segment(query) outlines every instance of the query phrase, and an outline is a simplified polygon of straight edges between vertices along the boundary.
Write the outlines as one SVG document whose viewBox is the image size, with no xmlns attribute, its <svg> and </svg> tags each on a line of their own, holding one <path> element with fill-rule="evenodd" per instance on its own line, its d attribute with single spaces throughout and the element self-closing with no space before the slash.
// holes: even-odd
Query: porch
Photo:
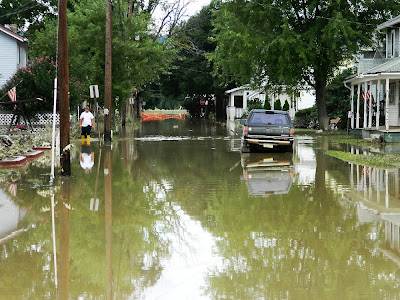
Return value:
<svg viewBox="0 0 400 300">
<path fill-rule="evenodd" d="M 385 141 L 390 142 L 398 141 L 394 137 L 400 134 L 400 73 L 394 70 L 400 70 L 400 59 L 394 59 L 390 61 L 374 67 L 364 73 L 359 74 L 349 78 L 345 82 L 345 84 L 350 84 L 350 110 L 349 114 L 351 131 L 362 131 L 356 135 L 366 138 L 371 134 L 379 134 Z"/>
<path fill-rule="evenodd" d="M 361 137 L 359 138 L 367 139 L 371 138 L 371 135 L 379 135 L 380 139 L 382 142 L 391 143 L 400 143 L 400 126 L 391 126 L 388 131 L 387 129 L 386 131 L 386 126 L 380 126 L 376 128 L 370 128 L 350 129 L 349 131 L 349 135 L 354 136 Z"/>
</svg>

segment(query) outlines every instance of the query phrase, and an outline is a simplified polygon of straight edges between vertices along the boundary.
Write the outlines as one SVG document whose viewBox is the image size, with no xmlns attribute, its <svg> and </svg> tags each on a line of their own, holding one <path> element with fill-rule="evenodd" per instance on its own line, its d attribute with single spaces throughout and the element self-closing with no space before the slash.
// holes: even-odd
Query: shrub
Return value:
<svg viewBox="0 0 400 300">
<path fill-rule="evenodd" d="M 315 128 L 317 123 L 317 111 L 315 106 L 313 107 L 297 111 L 295 115 L 294 122 L 295 126 L 299 128 Z"/>
<path fill-rule="evenodd" d="M 274 110 L 282 110 L 281 102 L 279 99 L 275 101 L 274 104 Z"/>
<path fill-rule="evenodd" d="M 53 106 L 54 84 L 54 79 L 56 75 L 57 68 L 56 61 L 51 57 L 47 56 L 43 58 L 36 58 L 27 65 L 27 67 L 20 68 L 15 74 L 4 86 L 0 91 L 1 96 L 5 95 L 10 89 L 16 86 L 17 94 L 17 100 L 21 100 L 35 98 L 40 98 L 44 101 L 36 104 L 28 104 L 28 112 L 32 114 L 37 111 L 44 110 L 51 111 Z M 76 105 L 86 99 L 88 95 L 87 86 L 74 78 L 70 78 L 69 84 L 70 100 L 70 107 L 76 107 Z"/>
<path fill-rule="evenodd" d="M 263 108 L 267 110 L 271 110 L 271 106 L 267 98 L 266 100 Z"/>
<path fill-rule="evenodd" d="M 253 109 L 259 109 L 263 108 L 261 101 L 258 99 L 254 99 L 256 100 L 251 100 L 247 102 L 247 107 L 248 111 L 252 110 Z"/>
<path fill-rule="evenodd" d="M 289 111 L 290 106 L 289 105 L 288 101 L 286 100 L 284 105 L 282 109 L 284 111 Z"/>
</svg>

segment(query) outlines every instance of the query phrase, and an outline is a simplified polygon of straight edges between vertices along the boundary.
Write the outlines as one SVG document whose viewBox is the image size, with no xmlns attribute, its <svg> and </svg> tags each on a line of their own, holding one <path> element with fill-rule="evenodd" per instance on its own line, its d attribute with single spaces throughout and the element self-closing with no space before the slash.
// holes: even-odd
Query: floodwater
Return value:
<svg viewBox="0 0 400 300">
<path fill-rule="evenodd" d="M 161 122 L 145 123 L 135 130 L 127 128 L 109 145 L 100 145 L 94 140 L 89 147 L 77 141 L 71 156 L 73 177 L 58 178 L 52 188 L 49 184 L 49 153 L 39 158 L 22 170 L 13 172 L 0 185 L 0 299 L 392 299 L 400 297 L 400 270 L 399 233 L 400 218 L 399 183 L 399 169 L 377 169 L 349 164 L 324 155 L 324 151 L 330 149 L 369 154 L 372 150 L 331 143 L 324 138 L 296 137 L 293 153 L 263 153 L 241 155 L 238 148 L 240 144 L 232 126 L 193 121 L 166 120 Z"/>
</svg>

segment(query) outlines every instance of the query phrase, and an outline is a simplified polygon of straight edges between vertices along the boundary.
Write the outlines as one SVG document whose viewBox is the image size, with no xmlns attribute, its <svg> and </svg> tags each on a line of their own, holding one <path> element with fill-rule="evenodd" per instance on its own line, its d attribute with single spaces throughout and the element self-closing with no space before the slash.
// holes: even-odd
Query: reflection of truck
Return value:
<svg viewBox="0 0 400 300">
<path fill-rule="evenodd" d="M 293 146 L 294 126 L 291 120 L 288 112 L 284 111 L 259 109 L 254 109 L 250 111 L 247 120 L 242 120 L 241 123 L 244 127 L 242 139 L 242 146 L 241 151 L 244 153 L 253 152 L 258 148 L 274 148 L 279 147 L 291 151 Z"/>
<path fill-rule="evenodd" d="M 266 196 L 274 194 L 288 194 L 294 179 L 293 157 L 293 153 L 260 153 L 258 154 L 241 154 L 241 160 L 243 171 L 243 180 L 245 180 L 249 194 Z"/>
</svg>

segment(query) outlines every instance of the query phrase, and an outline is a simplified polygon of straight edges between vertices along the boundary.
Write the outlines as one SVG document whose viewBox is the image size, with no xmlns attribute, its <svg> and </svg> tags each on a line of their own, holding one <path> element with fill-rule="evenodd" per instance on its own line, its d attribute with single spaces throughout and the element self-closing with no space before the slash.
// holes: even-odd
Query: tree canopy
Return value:
<svg viewBox="0 0 400 300">
<path fill-rule="evenodd" d="M 0 3 L 0 24 L 16 24 L 20 30 L 21 29 L 28 25 L 34 28 L 41 28 L 47 18 L 54 18 L 56 9 L 57 1 L 55 0 L 38 1 L 32 0 L 2 0 Z"/>
<path fill-rule="evenodd" d="M 217 44 L 216 50 L 210 57 L 216 67 L 215 74 L 226 80 L 234 79 L 237 83 L 242 84 L 251 82 L 256 84 L 262 82 L 267 76 L 269 82 L 273 84 L 285 84 L 289 86 L 295 86 L 308 84 L 316 88 L 316 96 L 319 126 L 323 129 L 328 129 L 328 120 L 325 97 L 325 91 L 328 81 L 340 64 L 359 51 L 361 46 L 372 46 L 372 36 L 376 25 L 386 20 L 399 12 L 399 1 L 392 1 L 384 0 L 361 2 L 355 0 L 345 1 L 317 1 L 313 0 L 297 1 L 290 1 L 286 0 L 276 1 L 267 0 L 255 1 L 232 0 L 225 3 L 216 12 L 215 33 L 214 39 Z"/>
<path fill-rule="evenodd" d="M 114 1 L 113 44 L 113 98 L 126 99 L 131 95 L 131 91 L 136 88 L 140 89 L 156 80 L 162 72 L 167 72 L 170 62 L 175 54 L 174 48 L 170 46 L 171 41 L 167 39 L 154 41 L 152 34 L 149 28 L 152 21 L 148 12 L 143 10 L 132 10 L 129 4 L 124 1 Z M 68 14 L 68 29 L 70 74 L 86 84 L 98 84 L 102 97 L 104 88 L 105 42 L 105 2 L 98 0 L 94 1 L 83 0 L 71 2 Z M 36 30 L 31 41 L 30 56 L 55 56 L 57 51 L 57 20 L 49 20 L 43 29 Z"/>
</svg>

